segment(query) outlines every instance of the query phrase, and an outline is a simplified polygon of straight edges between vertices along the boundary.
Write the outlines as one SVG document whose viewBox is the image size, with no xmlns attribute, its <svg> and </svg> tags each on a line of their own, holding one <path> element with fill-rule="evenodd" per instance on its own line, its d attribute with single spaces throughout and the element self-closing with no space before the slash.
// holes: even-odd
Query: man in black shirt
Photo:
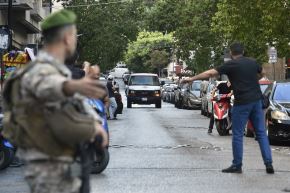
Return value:
<svg viewBox="0 0 290 193">
<path fill-rule="evenodd" d="M 254 59 L 248 58 L 243 56 L 244 52 L 243 46 L 239 43 L 235 43 L 230 46 L 232 60 L 217 68 L 209 70 L 191 78 L 184 80 L 187 82 L 203 79 L 207 79 L 221 74 L 226 74 L 231 82 L 235 99 L 234 105 L 232 111 L 232 130 L 233 134 L 232 141 L 233 157 L 234 157 L 232 165 L 228 168 L 221 171 L 225 173 L 242 173 L 243 145 L 244 128 L 249 118 L 253 124 L 264 162 L 266 168 L 266 172 L 270 174 L 275 173 L 272 164 L 272 158 L 270 146 L 266 133 L 264 116 L 262 108 L 262 95 L 258 81 L 260 76 L 263 74 L 262 68 Z"/>
</svg>

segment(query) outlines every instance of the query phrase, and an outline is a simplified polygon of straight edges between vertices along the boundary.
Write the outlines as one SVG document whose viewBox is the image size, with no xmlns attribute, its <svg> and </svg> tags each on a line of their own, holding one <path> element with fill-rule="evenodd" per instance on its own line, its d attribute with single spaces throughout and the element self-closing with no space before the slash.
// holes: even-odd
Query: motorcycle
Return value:
<svg viewBox="0 0 290 193">
<path fill-rule="evenodd" d="M 102 139 L 101 137 L 97 137 L 96 140 L 95 152 L 93 165 L 92 168 L 91 173 L 96 174 L 102 173 L 106 168 L 108 165 L 110 158 L 108 147 L 104 148 L 100 147 L 100 144 L 102 144 Z M 103 127 L 106 131 L 109 137 L 109 130 L 107 121 L 106 108 L 101 100 L 95 99 L 89 99 L 89 103 L 102 118 L 103 119 L 102 124 Z"/>
<path fill-rule="evenodd" d="M 230 114 L 230 101 L 229 103 L 230 96 L 226 94 L 220 94 L 222 95 L 217 94 L 213 99 L 213 109 L 215 124 L 218 132 L 220 136 L 224 136 L 229 134 L 229 130 L 231 129 L 231 122 L 229 114 Z"/>
<path fill-rule="evenodd" d="M 0 134 L 0 170 L 2 170 L 8 167 L 12 162 L 13 161 L 15 152 L 14 149 L 13 145 Z M 3 114 L 0 114 L 0 127 L 2 128 L 3 125 L 2 124 Z"/>
</svg>

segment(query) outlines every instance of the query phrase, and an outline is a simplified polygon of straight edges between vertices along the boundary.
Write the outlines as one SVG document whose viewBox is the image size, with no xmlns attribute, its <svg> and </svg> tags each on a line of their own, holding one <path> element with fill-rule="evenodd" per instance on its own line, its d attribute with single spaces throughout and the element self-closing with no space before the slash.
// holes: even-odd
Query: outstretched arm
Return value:
<svg viewBox="0 0 290 193">
<path fill-rule="evenodd" d="M 218 76 L 218 74 L 219 74 L 217 70 L 213 69 L 209 70 L 208 70 L 193 77 L 186 79 L 182 80 L 182 82 L 191 82 L 197 80 L 202 80 L 209 79 L 209 78 Z"/>
</svg>

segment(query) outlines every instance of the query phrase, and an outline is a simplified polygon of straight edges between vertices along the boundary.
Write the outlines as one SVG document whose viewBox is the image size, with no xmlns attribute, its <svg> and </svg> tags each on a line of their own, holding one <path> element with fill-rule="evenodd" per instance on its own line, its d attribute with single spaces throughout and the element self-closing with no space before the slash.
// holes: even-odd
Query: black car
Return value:
<svg viewBox="0 0 290 193">
<path fill-rule="evenodd" d="M 290 141 L 290 82 L 276 82 L 268 86 L 264 94 L 264 95 L 269 98 L 270 104 L 269 108 L 266 111 L 266 124 L 269 140 L 272 144 L 276 142 Z"/>
</svg>

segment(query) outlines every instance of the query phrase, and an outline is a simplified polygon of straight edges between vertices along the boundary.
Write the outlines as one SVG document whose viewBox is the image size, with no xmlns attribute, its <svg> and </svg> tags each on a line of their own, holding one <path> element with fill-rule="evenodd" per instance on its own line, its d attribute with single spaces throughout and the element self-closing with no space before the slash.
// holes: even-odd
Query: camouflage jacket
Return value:
<svg viewBox="0 0 290 193">
<path fill-rule="evenodd" d="M 48 61 L 43 63 L 38 63 L 26 73 L 24 75 L 21 80 L 21 95 L 27 100 L 36 105 L 41 101 L 45 105 L 58 105 L 62 102 L 71 98 L 66 96 L 63 92 L 63 83 L 71 79 L 71 72 L 66 66 L 55 59 L 52 56 L 45 52 L 41 51 L 35 60 L 42 61 Z M 41 159 L 47 159 L 51 157 L 35 148 L 27 149 L 20 149 L 19 153 L 22 158 L 28 160 L 26 161 Z M 101 121 L 101 119 L 91 107 L 86 103 L 86 98 L 78 94 L 74 94 L 73 98 L 77 98 L 82 101 L 86 111 L 88 114 L 95 118 L 96 121 Z M 59 159 L 66 160 L 70 160 L 71 156 L 63 155 L 65 156 L 58 156 Z M 71 133 L 63 133 L 63 137 L 68 137 Z"/>
</svg>

